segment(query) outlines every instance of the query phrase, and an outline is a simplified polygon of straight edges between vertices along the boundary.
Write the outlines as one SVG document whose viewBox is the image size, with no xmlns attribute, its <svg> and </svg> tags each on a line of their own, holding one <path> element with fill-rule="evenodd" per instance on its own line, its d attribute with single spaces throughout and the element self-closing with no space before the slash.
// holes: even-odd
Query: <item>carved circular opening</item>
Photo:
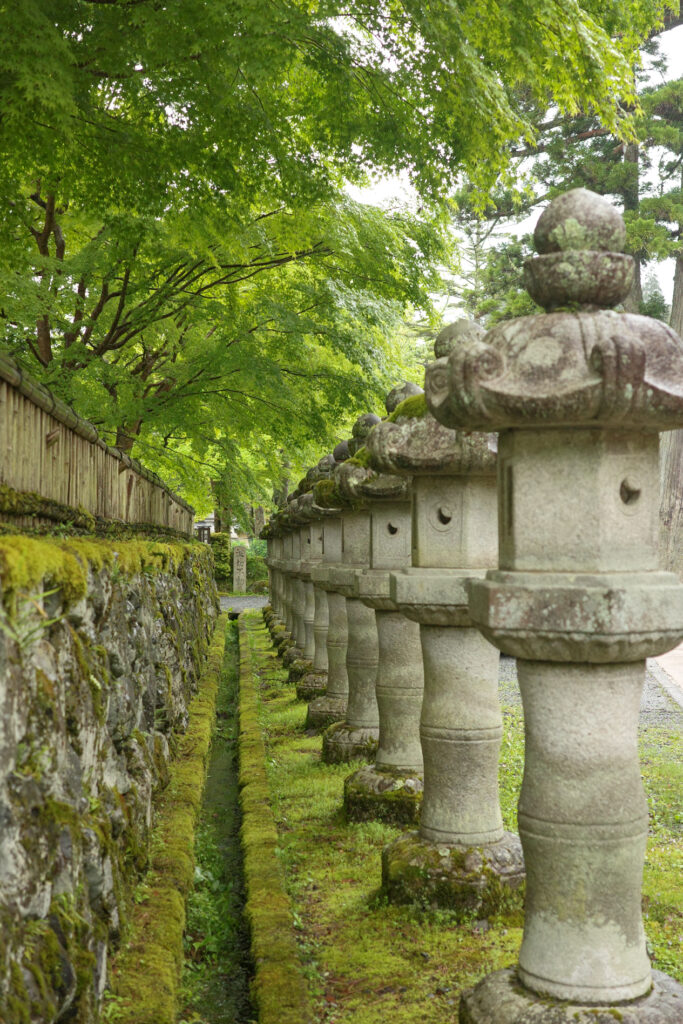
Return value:
<svg viewBox="0 0 683 1024">
<path fill-rule="evenodd" d="M 622 502 L 628 506 L 632 506 L 637 503 L 641 495 L 641 489 L 634 484 L 629 478 L 625 478 L 621 483 L 619 492 Z"/>
<path fill-rule="evenodd" d="M 452 518 L 452 510 L 447 506 L 440 506 L 437 512 L 437 517 L 440 523 L 446 525 L 451 522 Z"/>
<path fill-rule="evenodd" d="M 387 525 L 388 533 L 393 536 L 398 533 L 399 527 L 390 522 Z"/>
</svg>

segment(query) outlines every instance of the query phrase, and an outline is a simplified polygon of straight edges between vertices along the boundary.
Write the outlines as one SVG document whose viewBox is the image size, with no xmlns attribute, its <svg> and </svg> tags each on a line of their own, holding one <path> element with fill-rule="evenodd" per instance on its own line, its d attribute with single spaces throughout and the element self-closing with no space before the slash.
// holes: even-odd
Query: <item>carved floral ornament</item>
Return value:
<svg viewBox="0 0 683 1024">
<path fill-rule="evenodd" d="M 371 455 L 372 465 L 382 471 L 413 476 L 422 475 L 495 475 L 496 467 L 495 448 L 486 434 L 447 429 L 428 414 L 417 419 L 400 419 L 393 423 L 385 421 L 375 427 L 367 439 L 366 445 Z"/>
<path fill-rule="evenodd" d="M 578 188 L 552 203 L 540 218 L 534 236 L 541 255 L 526 262 L 525 282 L 530 295 L 550 310 L 570 306 L 574 310 L 529 316 L 498 325 L 482 337 L 466 337 L 448 354 L 426 367 L 426 400 L 431 412 L 444 426 L 497 431 L 510 427 L 611 426 L 641 431 L 677 428 L 683 420 L 683 344 L 677 334 L 662 322 L 605 308 L 624 300 L 630 289 L 633 271 L 631 257 L 597 248 L 601 244 L 623 243 L 623 223 L 619 214 L 602 197 Z M 609 230 L 599 231 L 594 226 L 609 221 Z"/>
<path fill-rule="evenodd" d="M 409 482 L 404 478 L 386 473 L 379 473 L 372 469 L 347 463 L 340 464 L 336 471 L 336 479 L 341 493 L 354 502 L 403 501 L 410 501 L 410 493 Z"/>
</svg>

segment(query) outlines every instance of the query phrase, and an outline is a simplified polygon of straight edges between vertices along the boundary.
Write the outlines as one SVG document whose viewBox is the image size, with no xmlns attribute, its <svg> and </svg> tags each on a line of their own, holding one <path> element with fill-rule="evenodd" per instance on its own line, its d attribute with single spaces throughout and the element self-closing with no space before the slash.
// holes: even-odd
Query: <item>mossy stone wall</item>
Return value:
<svg viewBox="0 0 683 1024">
<path fill-rule="evenodd" d="M 98 1007 L 107 983 L 110 954 L 125 935 L 132 891 L 147 866 L 155 797 L 168 782 L 168 765 L 188 724 L 188 705 L 194 694 L 217 612 L 211 555 L 207 545 L 181 541 L 74 539 L 0 536 L 0 1019 L 20 1024 L 48 1024 L 67 1019 L 74 1024 L 91 1024 L 98 1019 Z"/>
</svg>

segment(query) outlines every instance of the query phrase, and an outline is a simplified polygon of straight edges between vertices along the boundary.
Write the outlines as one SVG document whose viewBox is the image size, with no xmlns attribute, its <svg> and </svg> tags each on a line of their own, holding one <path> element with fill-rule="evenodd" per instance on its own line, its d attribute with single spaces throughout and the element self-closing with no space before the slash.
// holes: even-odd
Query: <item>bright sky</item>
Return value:
<svg viewBox="0 0 683 1024">
<path fill-rule="evenodd" d="M 407 174 L 379 179 L 367 188 L 360 188 L 351 185 L 347 186 L 347 191 L 352 198 L 360 202 L 387 207 L 402 205 L 415 208 L 419 205 L 417 195 L 411 185 Z M 683 77 L 683 24 L 660 36 L 660 50 L 667 60 L 667 71 L 665 76 L 653 71 L 648 84 L 655 85 Z M 655 270 L 667 302 L 671 302 L 673 287 L 674 261 L 670 259 L 651 265 Z M 540 214 L 537 210 L 532 216 L 516 226 L 511 224 L 508 228 L 508 233 L 523 234 L 533 228 Z M 649 62 L 646 56 L 645 65 Z"/>
</svg>

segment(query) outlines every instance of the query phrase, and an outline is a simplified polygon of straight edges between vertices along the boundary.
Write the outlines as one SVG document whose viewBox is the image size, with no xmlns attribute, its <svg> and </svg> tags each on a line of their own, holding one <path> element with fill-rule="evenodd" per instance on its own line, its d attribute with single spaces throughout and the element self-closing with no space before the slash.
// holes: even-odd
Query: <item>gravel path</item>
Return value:
<svg viewBox="0 0 683 1024">
<path fill-rule="evenodd" d="M 672 685 L 663 669 L 654 663 L 649 662 L 641 704 L 640 715 L 640 727 L 656 726 L 683 727 L 683 709 L 676 700 L 672 699 Z M 501 656 L 500 663 L 499 689 L 501 700 L 513 704 L 522 703 L 517 682 L 516 664 L 513 658 Z M 241 596 L 220 596 L 221 609 L 240 612 L 246 609 L 259 609 L 267 603 L 267 597 L 254 595 Z"/>
<path fill-rule="evenodd" d="M 220 595 L 220 602 L 221 610 L 232 610 L 236 612 L 241 612 L 247 609 L 259 609 L 267 604 L 268 599 L 266 596 L 254 595 Z"/>
<path fill-rule="evenodd" d="M 665 686 L 666 674 L 655 665 L 654 670 L 648 666 L 640 709 L 640 728 L 651 726 L 681 727 L 683 723 L 683 709 L 670 695 Z M 502 700 L 512 704 L 520 703 L 521 699 L 517 682 L 516 664 L 513 658 L 502 656 L 500 660 L 500 682 L 499 691 Z"/>
</svg>

